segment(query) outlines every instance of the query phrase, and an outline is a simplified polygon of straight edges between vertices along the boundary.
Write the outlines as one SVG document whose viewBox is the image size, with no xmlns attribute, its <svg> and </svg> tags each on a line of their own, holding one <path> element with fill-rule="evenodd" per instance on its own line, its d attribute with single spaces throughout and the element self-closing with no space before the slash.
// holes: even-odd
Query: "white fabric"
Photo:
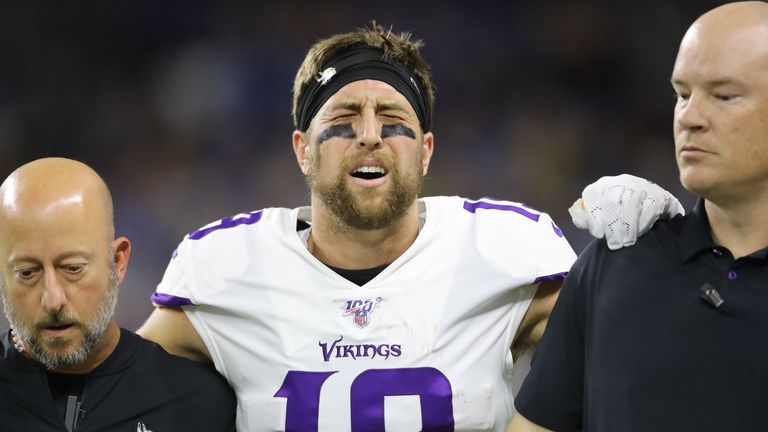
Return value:
<svg viewBox="0 0 768 432">
<path fill-rule="evenodd" d="M 211 354 L 216 367 L 234 387 L 238 398 L 238 431 L 284 431 L 291 402 L 293 413 L 299 412 L 297 392 L 309 393 L 309 385 L 286 389 L 289 371 L 332 372 L 319 387 L 318 431 L 351 431 L 352 403 L 365 405 L 356 414 L 369 419 L 378 415 L 361 396 L 368 391 L 402 378 L 413 371 L 441 375 L 451 384 L 448 399 L 457 431 L 504 431 L 513 413 L 513 368 L 509 347 L 535 292 L 536 278 L 567 272 L 576 256 L 549 216 L 515 203 L 483 199 L 486 208 L 469 209 L 478 202 L 456 197 L 436 197 L 419 200 L 427 219 L 412 247 L 362 288 L 337 275 L 308 252 L 296 230 L 297 218 L 308 221 L 310 209 L 264 209 L 258 222 L 217 230 L 198 240 L 184 239 L 156 292 L 191 299 L 196 306 L 183 307 Z M 384 397 L 383 424 L 392 431 L 421 430 L 427 409 L 415 394 Z M 371 300 L 375 306 L 368 312 L 366 326 L 356 325 L 354 314 L 345 314 L 346 301 Z M 381 371 L 394 374 L 390 380 L 376 380 L 374 385 L 357 385 Z M 378 347 L 379 355 L 373 357 L 370 346 Z M 305 421 L 308 415 L 292 421 Z"/>
<path fill-rule="evenodd" d="M 615 176 L 605 176 L 585 188 L 581 196 L 569 209 L 573 222 L 579 228 L 589 230 L 590 234 L 597 238 L 605 237 L 609 248 L 613 250 L 634 245 L 638 237 L 646 233 L 658 219 L 668 219 L 685 213 L 684 208 L 674 196 L 659 186 L 645 179 L 626 174 Z"/>
</svg>

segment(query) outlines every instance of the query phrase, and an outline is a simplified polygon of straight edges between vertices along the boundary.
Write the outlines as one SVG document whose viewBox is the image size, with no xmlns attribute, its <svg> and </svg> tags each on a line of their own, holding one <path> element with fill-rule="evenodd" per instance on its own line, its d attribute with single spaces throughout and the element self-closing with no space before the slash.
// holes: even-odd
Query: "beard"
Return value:
<svg viewBox="0 0 768 432">
<path fill-rule="evenodd" d="M 355 160 L 345 162 L 335 177 L 329 180 L 322 180 L 319 174 L 320 156 L 317 146 L 313 152 L 312 165 L 306 177 L 306 182 L 313 195 L 316 195 L 338 220 L 342 229 L 375 230 L 389 227 L 402 218 L 417 198 L 423 183 L 423 165 L 421 151 L 408 172 L 404 173 L 393 163 L 384 163 L 388 170 L 392 186 L 383 199 L 379 199 L 381 192 L 375 189 L 353 192 L 349 186 L 347 177 L 350 170 L 361 161 Z"/>
<path fill-rule="evenodd" d="M 21 342 L 29 355 L 50 370 L 75 366 L 85 362 L 92 351 L 101 341 L 107 328 L 113 317 L 118 297 L 118 277 L 113 257 L 110 262 L 109 286 L 105 296 L 92 319 L 86 323 L 81 322 L 67 310 L 61 309 L 56 312 L 46 312 L 44 316 L 35 320 L 31 325 L 26 325 L 16 314 L 7 298 L 3 278 L 0 276 L 0 299 L 6 316 L 15 334 L 16 339 Z M 66 349 L 73 342 L 67 338 L 50 340 L 47 346 L 41 341 L 37 330 L 47 326 L 65 325 L 67 324 L 79 327 L 83 330 L 82 340 L 75 348 Z M 114 256 L 114 252 L 110 250 L 110 257 Z"/>
</svg>

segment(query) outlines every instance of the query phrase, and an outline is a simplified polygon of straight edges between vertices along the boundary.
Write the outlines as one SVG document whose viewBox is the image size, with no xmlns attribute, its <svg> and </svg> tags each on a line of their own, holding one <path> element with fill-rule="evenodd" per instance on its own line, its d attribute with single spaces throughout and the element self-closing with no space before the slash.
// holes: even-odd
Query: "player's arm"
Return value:
<svg viewBox="0 0 768 432">
<path fill-rule="evenodd" d="M 516 359 L 519 354 L 530 348 L 535 348 L 543 334 L 550 314 L 558 297 L 559 291 L 562 284 L 562 280 L 545 280 L 539 284 L 535 295 L 520 325 L 513 341 L 512 348 L 513 355 Z"/>
<path fill-rule="evenodd" d="M 175 307 L 156 307 L 144 324 L 137 330 L 137 334 L 160 345 L 167 351 L 172 354 L 188 358 L 194 361 L 205 363 L 212 363 L 211 356 L 203 341 L 192 324 L 184 311 Z"/>
<path fill-rule="evenodd" d="M 540 426 L 532 422 L 518 413 L 514 417 L 507 431 L 508 432 L 552 432 L 551 430 Z"/>
</svg>

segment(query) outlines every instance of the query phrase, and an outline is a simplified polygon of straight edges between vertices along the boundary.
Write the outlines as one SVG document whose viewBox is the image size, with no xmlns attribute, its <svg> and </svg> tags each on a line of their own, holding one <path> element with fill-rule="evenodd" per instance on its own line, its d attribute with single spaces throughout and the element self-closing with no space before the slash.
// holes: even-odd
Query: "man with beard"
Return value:
<svg viewBox="0 0 768 432">
<path fill-rule="evenodd" d="M 0 298 L 11 328 L 3 332 L 0 341 L 0 429 L 19 431 L 147 431 L 234 430 L 235 396 L 222 378 L 212 370 L 185 359 L 170 355 L 157 345 L 119 327 L 113 317 L 120 282 L 124 279 L 131 250 L 130 242 L 124 237 L 115 237 L 110 194 L 103 180 L 86 165 L 68 159 L 48 158 L 31 162 L 14 171 L 0 186 Z"/>
<path fill-rule="evenodd" d="M 324 39 L 312 46 L 295 78 L 293 150 L 311 191 L 311 206 L 296 209 L 270 208 L 223 219 L 189 234 L 177 248 L 152 300 L 159 306 L 138 333 L 165 346 L 170 352 L 213 363 L 238 393 L 238 429 L 252 431 L 502 430 L 513 413 L 511 382 L 514 353 L 538 340 L 561 280 L 576 256 L 549 216 L 517 203 L 491 199 L 471 200 L 458 197 L 417 198 L 433 152 L 434 138 L 431 128 L 433 92 L 429 68 L 419 53 L 421 42 L 375 25 Z M 656 203 L 670 205 L 669 195 L 660 194 Z"/>
</svg>

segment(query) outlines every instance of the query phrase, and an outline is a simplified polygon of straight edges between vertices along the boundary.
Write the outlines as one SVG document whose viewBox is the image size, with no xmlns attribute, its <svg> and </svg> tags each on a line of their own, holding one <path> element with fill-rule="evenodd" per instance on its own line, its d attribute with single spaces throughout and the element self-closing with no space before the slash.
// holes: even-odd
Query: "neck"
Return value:
<svg viewBox="0 0 768 432">
<path fill-rule="evenodd" d="M 360 230 L 343 225 L 321 205 L 312 204 L 312 228 L 308 242 L 308 249 L 313 255 L 326 265 L 344 269 L 367 269 L 391 263 L 404 253 L 416 239 L 419 229 L 418 205 L 416 200 L 402 217 L 390 226 L 375 230 Z"/>
<path fill-rule="evenodd" d="M 716 243 L 729 249 L 735 258 L 745 256 L 768 246 L 768 225 L 765 221 L 768 210 L 768 199 L 754 199 L 726 202 L 705 200 L 705 206 L 711 229 L 713 239 Z"/>
</svg>

